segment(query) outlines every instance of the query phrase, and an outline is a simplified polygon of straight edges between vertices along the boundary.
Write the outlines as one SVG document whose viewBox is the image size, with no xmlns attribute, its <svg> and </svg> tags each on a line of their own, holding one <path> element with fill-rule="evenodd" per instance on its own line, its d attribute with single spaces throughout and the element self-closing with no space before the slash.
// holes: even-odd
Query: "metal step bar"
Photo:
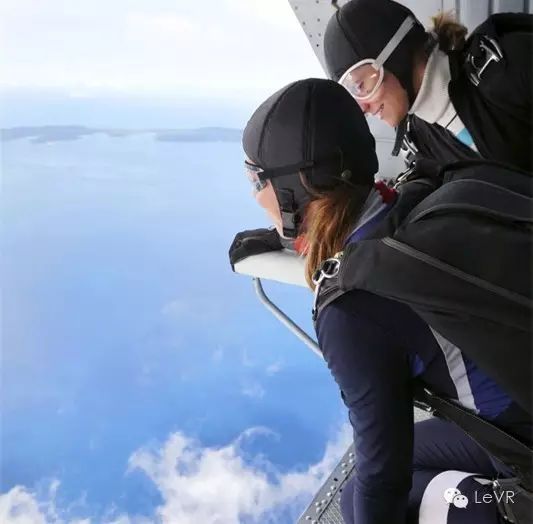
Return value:
<svg viewBox="0 0 533 524">
<path fill-rule="evenodd" d="M 274 304 L 266 294 L 262 285 L 261 279 L 257 277 L 253 277 L 253 282 L 256 293 L 263 304 L 272 314 L 313 352 L 322 359 L 323 357 L 317 342 L 310 336 L 284 312 L 279 307 Z"/>
</svg>

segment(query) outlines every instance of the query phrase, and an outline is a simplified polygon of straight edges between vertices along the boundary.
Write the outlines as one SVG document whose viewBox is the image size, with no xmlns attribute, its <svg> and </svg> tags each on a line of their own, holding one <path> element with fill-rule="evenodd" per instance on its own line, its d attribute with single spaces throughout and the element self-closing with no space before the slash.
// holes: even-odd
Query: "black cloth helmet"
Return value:
<svg viewBox="0 0 533 524">
<path fill-rule="evenodd" d="M 246 125 L 243 136 L 243 148 L 250 161 L 263 170 L 259 175 L 263 180 L 271 180 L 280 206 L 285 237 L 293 238 L 297 236 L 305 205 L 309 202 L 311 196 L 300 180 L 300 172 L 304 173 L 308 187 L 317 192 L 332 189 L 342 183 L 371 186 L 378 168 L 378 162 L 375 151 L 375 142 L 361 109 L 345 89 L 333 81 L 313 78 L 292 83 L 273 94 L 256 110 Z"/>
<path fill-rule="evenodd" d="M 345 71 L 361 60 L 369 58 L 376 58 L 386 45 L 404 20 L 409 16 L 417 22 L 392 53 L 383 67 L 395 75 L 407 93 L 411 104 L 415 97 L 412 81 L 415 52 L 424 47 L 428 38 L 425 30 L 410 9 L 392 0 L 351 0 L 336 11 L 328 23 L 324 37 L 324 53 L 329 76 L 337 82 Z"/>
</svg>

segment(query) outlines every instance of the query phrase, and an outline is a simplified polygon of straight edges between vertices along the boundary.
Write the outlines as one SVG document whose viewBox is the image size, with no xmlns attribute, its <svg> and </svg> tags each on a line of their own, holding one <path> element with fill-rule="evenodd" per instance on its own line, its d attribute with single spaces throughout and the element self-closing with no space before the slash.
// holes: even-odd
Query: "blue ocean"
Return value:
<svg viewBox="0 0 533 524">
<path fill-rule="evenodd" d="M 2 142 L 3 273 L 2 408 L 2 493 L 21 485 L 39 498 L 55 479 L 54 504 L 67 515 L 104 523 L 110 514 L 144 515 L 150 522 L 169 521 L 153 513 L 167 495 L 145 472 L 131 467 L 131 455 L 141 448 L 157 450 L 176 432 L 197 443 L 198 448 L 218 449 L 231 443 L 250 428 L 263 428 L 239 443 L 244 464 L 263 464 L 265 479 L 304 469 L 322 459 L 326 445 L 346 418 L 337 387 L 324 364 L 267 312 L 257 299 L 250 279 L 231 272 L 227 252 L 236 231 L 270 225 L 263 211 L 257 207 L 242 169 L 242 154 L 239 142 L 162 142 L 149 132 L 116 137 L 98 133 L 67 141 L 40 141 L 24 138 Z M 273 299 L 310 333 L 311 291 L 267 282 L 264 286 Z M 304 510 L 305 501 L 299 501 L 291 514 Z"/>
</svg>

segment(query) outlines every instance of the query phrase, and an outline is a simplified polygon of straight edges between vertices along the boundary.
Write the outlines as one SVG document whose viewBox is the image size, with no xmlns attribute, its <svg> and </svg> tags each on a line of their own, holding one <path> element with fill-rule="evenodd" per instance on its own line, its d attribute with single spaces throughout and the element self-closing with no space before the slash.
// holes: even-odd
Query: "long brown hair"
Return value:
<svg viewBox="0 0 533 524">
<path fill-rule="evenodd" d="M 464 46 L 466 37 L 468 30 L 465 26 L 458 22 L 456 17 L 453 11 L 441 11 L 431 18 L 433 26 L 431 30 L 437 38 L 439 49 L 445 52 L 462 49 Z"/>
<path fill-rule="evenodd" d="M 344 183 L 327 192 L 316 192 L 309 188 L 305 181 L 305 177 L 301 176 L 303 184 L 313 196 L 313 200 L 307 205 L 303 224 L 306 260 L 305 276 L 309 286 L 314 289 L 312 278 L 314 272 L 325 259 L 332 257 L 343 249 L 344 243 L 348 235 L 352 230 L 372 186 L 361 186 Z"/>
</svg>

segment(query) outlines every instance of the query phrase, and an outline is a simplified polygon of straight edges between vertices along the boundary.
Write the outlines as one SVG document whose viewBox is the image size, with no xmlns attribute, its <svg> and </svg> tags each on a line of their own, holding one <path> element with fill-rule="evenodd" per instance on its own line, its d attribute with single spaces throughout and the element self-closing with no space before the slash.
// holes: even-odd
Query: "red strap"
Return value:
<svg viewBox="0 0 533 524">
<path fill-rule="evenodd" d="M 295 240 L 293 245 L 298 254 L 303 255 L 307 253 L 308 246 L 307 239 L 306 240 L 305 234 L 300 234 Z"/>
<path fill-rule="evenodd" d="M 380 193 L 382 200 L 385 204 L 390 204 L 395 201 L 397 196 L 397 192 L 394 188 L 388 187 L 384 181 L 377 181 L 374 186 L 376 190 Z"/>
</svg>

